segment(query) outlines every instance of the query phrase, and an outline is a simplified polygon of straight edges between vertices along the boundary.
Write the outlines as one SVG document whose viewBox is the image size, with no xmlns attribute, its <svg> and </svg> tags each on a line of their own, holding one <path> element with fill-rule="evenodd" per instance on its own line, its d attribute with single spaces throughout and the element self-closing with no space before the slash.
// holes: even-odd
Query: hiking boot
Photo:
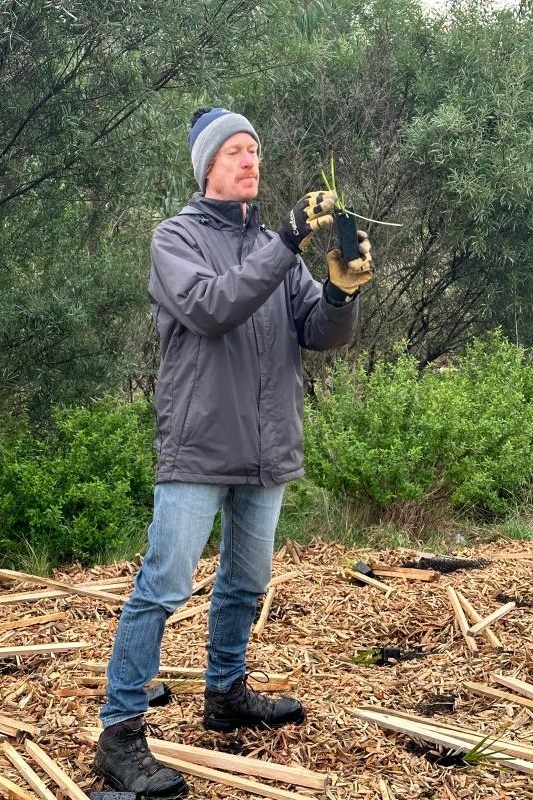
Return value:
<svg viewBox="0 0 533 800">
<path fill-rule="evenodd" d="M 94 772 L 105 778 L 106 782 L 119 791 L 134 792 L 139 796 L 150 798 L 176 798 L 187 793 L 188 787 L 182 775 L 177 771 L 157 761 L 149 750 L 146 739 L 146 731 L 149 726 L 144 722 L 144 718 L 140 716 L 106 728 L 102 733 L 97 744 L 97 750 L 93 768 Z"/>
<path fill-rule="evenodd" d="M 262 727 L 277 728 L 289 723 L 300 724 L 305 720 L 305 711 L 301 704 L 296 699 L 283 696 L 276 700 L 268 699 L 262 694 L 250 688 L 247 683 L 247 677 L 236 679 L 227 692 L 220 692 L 206 688 L 205 692 L 204 713 L 204 728 L 221 732 L 230 732 L 239 727 Z"/>
</svg>

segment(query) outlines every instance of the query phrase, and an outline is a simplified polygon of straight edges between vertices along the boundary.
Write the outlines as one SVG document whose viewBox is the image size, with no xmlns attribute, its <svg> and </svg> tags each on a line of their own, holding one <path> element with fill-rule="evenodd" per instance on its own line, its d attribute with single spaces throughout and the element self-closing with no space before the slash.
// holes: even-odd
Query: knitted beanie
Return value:
<svg viewBox="0 0 533 800">
<path fill-rule="evenodd" d="M 253 126 L 246 117 L 223 108 L 212 108 L 197 119 L 189 131 L 187 139 L 190 151 L 194 174 L 202 193 L 205 189 L 207 171 L 216 154 L 225 141 L 236 133 L 245 132 L 250 134 L 257 142 L 260 150 L 260 140 Z"/>
</svg>

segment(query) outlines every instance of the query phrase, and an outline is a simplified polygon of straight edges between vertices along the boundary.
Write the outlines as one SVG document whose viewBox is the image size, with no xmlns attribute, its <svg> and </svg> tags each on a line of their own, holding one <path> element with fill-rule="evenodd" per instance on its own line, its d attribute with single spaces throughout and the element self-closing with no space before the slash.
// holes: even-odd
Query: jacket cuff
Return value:
<svg viewBox="0 0 533 800">
<path fill-rule="evenodd" d="M 336 307 L 343 307 L 347 304 L 353 302 L 359 293 L 358 289 L 354 293 L 348 294 L 344 292 L 327 279 L 324 284 L 324 293 L 328 303 Z"/>
</svg>

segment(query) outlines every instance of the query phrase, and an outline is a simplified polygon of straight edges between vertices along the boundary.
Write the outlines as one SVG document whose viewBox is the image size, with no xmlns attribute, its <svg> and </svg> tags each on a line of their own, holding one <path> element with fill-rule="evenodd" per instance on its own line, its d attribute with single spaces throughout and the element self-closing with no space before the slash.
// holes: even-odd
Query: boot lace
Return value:
<svg viewBox="0 0 533 800">
<path fill-rule="evenodd" d="M 158 738 L 163 738 L 163 733 L 160 727 L 154 724 L 144 721 L 139 730 L 132 731 L 128 738 L 128 746 L 140 769 L 150 777 L 152 776 L 160 769 L 161 765 L 155 758 L 149 749 L 146 738 L 147 733 Z"/>
<path fill-rule="evenodd" d="M 262 670 L 249 670 L 243 677 L 242 685 L 243 699 L 247 707 L 252 713 L 267 717 L 272 713 L 275 707 L 275 702 L 267 698 L 262 694 L 250 686 L 248 682 L 250 678 L 259 683 L 269 683 L 269 676 Z"/>
</svg>

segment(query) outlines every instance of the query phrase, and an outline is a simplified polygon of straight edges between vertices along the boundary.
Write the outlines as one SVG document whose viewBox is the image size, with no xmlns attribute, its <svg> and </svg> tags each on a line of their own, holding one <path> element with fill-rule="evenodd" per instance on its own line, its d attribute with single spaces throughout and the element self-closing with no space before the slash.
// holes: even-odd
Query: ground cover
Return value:
<svg viewBox="0 0 533 800">
<path fill-rule="evenodd" d="M 497 677 L 533 682 L 531 569 L 533 565 L 533 546 L 527 542 L 498 541 L 461 551 L 460 556 L 482 560 L 482 568 L 435 574 L 433 580 L 377 575 L 392 591 L 359 583 L 345 570 L 360 562 L 398 566 L 421 555 L 413 550 L 349 550 L 338 544 L 315 540 L 305 548 L 290 543 L 275 554 L 274 576 L 285 576 L 270 593 L 268 614 L 259 617 L 249 653 L 249 669 L 266 671 L 304 702 L 308 710 L 306 725 L 278 730 L 238 731 L 228 737 L 203 730 L 201 720 L 207 606 L 216 557 L 203 559 L 196 575 L 198 590 L 184 610 L 191 614 L 168 624 L 164 639 L 159 679 L 169 686 L 173 697 L 168 705 L 149 707 L 148 721 L 160 726 L 165 740 L 308 769 L 328 776 L 328 786 L 321 790 L 257 778 L 273 798 L 276 791 L 331 800 L 354 798 L 474 798 L 533 798 L 532 777 L 506 762 L 497 766 L 482 757 L 468 767 L 461 758 L 442 760 L 449 750 L 412 735 L 389 730 L 357 716 L 358 708 L 371 706 L 420 715 L 456 729 L 467 728 L 489 737 L 503 737 L 527 748 L 533 743 L 533 703 L 497 682 Z M 57 594 L 59 588 L 8 579 L 0 583 L 0 718 L 34 726 L 29 735 L 86 794 L 105 787 L 91 772 L 93 747 L 86 729 L 98 726 L 98 712 L 105 690 L 104 664 L 109 657 L 122 601 L 91 594 Z M 112 565 L 83 570 L 74 566 L 54 573 L 54 580 L 122 597 L 128 594 L 138 562 L 117 562 Z M 510 601 L 517 605 L 472 638 L 462 634 L 450 596 L 450 588 L 462 594 L 484 619 Z M 249 799 L 256 794 L 191 775 L 192 797 Z M 67 794 L 30 758 L 19 734 L 0 737 L 15 747 L 59 798 Z M 24 790 L 31 790 L 4 752 L 0 752 L 0 774 Z M 373 656 L 384 647 L 411 653 L 409 658 L 379 660 Z M 493 695 L 480 693 L 479 686 L 492 689 Z M 252 673 L 260 688 L 263 675 Z"/>
</svg>

